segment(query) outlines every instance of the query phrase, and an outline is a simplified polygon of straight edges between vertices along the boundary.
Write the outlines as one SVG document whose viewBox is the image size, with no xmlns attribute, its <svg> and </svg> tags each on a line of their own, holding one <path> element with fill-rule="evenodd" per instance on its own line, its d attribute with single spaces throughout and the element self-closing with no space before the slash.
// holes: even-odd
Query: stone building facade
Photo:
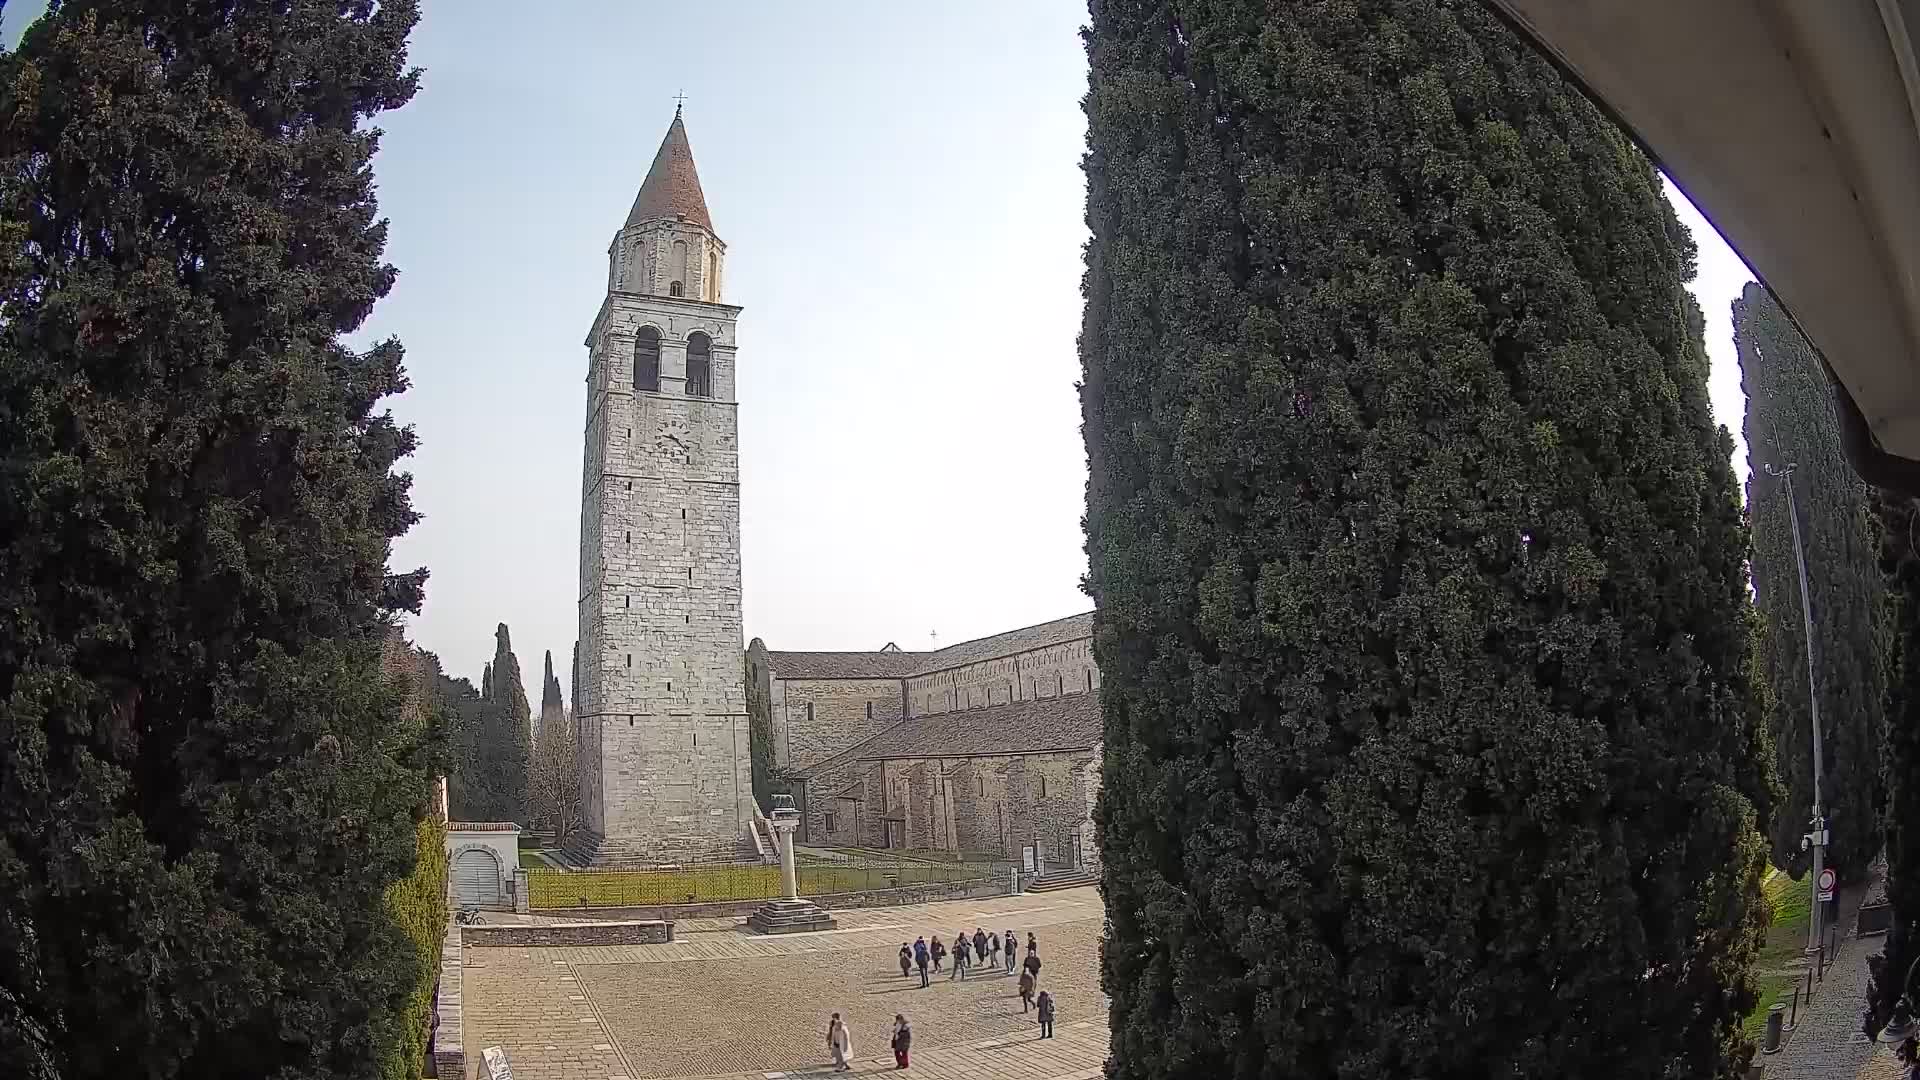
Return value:
<svg viewBox="0 0 1920 1080">
<path fill-rule="evenodd" d="M 804 842 L 818 845 L 913 849 L 988 854 L 1019 860 L 1031 849 L 1049 866 L 1098 866 L 1090 815 L 1099 784 L 1101 724 L 1098 700 L 1099 673 L 1091 654 L 1091 614 L 1083 614 L 929 652 L 904 652 L 893 646 L 874 652 L 778 652 L 753 641 L 746 666 L 767 706 L 777 765 L 797 780 Z"/>
<path fill-rule="evenodd" d="M 585 341 L 589 356 L 582 494 L 576 716 L 584 821 L 573 855 L 592 864 L 660 863 L 737 854 L 752 811 L 743 669 L 735 329 L 741 309 L 721 302 L 725 247 L 713 229 L 682 122 L 677 112 L 626 220 L 610 244 L 606 295 Z"/>
</svg>

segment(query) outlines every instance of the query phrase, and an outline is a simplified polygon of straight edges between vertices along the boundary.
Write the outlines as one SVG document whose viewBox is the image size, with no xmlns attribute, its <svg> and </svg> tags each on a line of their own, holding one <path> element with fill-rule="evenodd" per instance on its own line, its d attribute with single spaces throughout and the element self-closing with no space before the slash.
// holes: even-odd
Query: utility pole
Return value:
<svg viewBox="0 0 1920 1080">
<path fill-rule="evenodd" d="M 1824 864 L 1824 851 L 1829 838 L 1823 815 L 1820 784 L 1823 771 L 1822 740 L 1817 688 L 1815 684 L 1814 631 L 1805 558 L 1791 476 L 1797 464 L 1789 463 L 1783 469 L 1767 464 L 1764 471 L 1782 480 L 1787 496 L 1791 530 L 1796 557 L 1806 639 L 1813 777 L 1811 819 L 1811 831 L 1803 837 L 1803 848 L 1811 851 L 1811 874 L 1809 884 L 1812 898 L 1807 952 L 1811 954 L 1820 948 L 1822 928 L 1822 906 L 1819 896 L 1819 884 Z"/>
</svg>

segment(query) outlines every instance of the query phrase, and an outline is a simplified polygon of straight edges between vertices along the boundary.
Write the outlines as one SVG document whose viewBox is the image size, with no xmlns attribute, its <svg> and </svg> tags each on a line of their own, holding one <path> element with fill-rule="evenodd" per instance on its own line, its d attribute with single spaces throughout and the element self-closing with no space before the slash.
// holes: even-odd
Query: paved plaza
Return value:
<svg viewBox="0 0 1920 1080">
<path fill-rule="evenodd" d="M 830 1012 L 838 1011 L 851 1023 L 856 1073 L 893 1069 L 888 1042 L 893 1014 L 905 1013 L 915 1028 L 912 1074 L 934 1080 L 1089 1080 L 1098 1076 L 1107 1052 L 1106 1006 L 1098 988 L 1097 949 L 1103 915 L 1096 889 L 1084 888 L 1051 893 L 839 912 L 837 930 L 779 937 L 750 936 L 736 919 L 697 919 L 680 922 L 673 944 L 632 946 L 473 948 L 463 949 L 464 1041 L 474 1075 L 481 1047 L 504 1046 L 518 1080 L 603 1080 L 701 1077 L 767 1080 L 770 1074 L 802 1075 L 826 1069 L 825 1029 Z M 901 942 L 979 928 L 1037 935 L 1044 966 L 1040 983 L 1060 1003 L 1056 1038 L 1042 1042 L 1032 1014 L 1023 1015 L 1014 977 L 997 972 L 954 982 L 943 973 L 926 989 L 899 974 L 897 955 Z"/>
</svg>

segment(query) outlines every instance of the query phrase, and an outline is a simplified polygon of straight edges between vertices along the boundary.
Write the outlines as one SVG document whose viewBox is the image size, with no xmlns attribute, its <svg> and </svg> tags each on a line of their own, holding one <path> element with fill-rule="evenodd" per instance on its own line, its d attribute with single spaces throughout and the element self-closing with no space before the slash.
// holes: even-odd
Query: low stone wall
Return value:
<svg viewBox="0 0 1920 1080">
<path fill-rule="evenodd" d="M 450 921 L 443 939 L 440 980 L 436 995 L 433 1040 L 433 1054 L 436 1077 L 464 1079 L 466 1075 L 462 1028 L 461 979 L 461 928 Z"/>
<path fill-rule="evenodd" d="M 885 889 L 804 897 L 824 909 L 837 910 L 904 905 L 947 900 L 981 898 L 1008 895 L 1009 877 L 1003 872 L 975 882 L 925 884 Z M 698 904 L 539 909 L 536 914 L 552 917 L 564 916 L 578 920 L 621 921 L 648 919 L 671 921 L 694 918 L 745 917 L 768 903 L 768 897 L 748 900 L 711 902 Z"/>
<path fill-rule="evenodd" d="M 660 944 L 674 941 L 674 922 L 657 920 L 591 921 L 518 925 L 481 925 L 461 927 L 464 944 L 475 947 L 581 946 Z"/>
</svg>

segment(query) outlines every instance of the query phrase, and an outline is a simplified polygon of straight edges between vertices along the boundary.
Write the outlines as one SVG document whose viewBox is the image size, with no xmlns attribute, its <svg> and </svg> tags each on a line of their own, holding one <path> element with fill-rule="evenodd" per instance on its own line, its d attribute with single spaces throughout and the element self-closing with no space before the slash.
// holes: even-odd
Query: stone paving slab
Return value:
<svg viewBox="0 0 1920 1080">
<path fill-rule="evenodd" d="M 476 1059 L 480 1047 L 506 1046 L 518 1080 L 641 1080 L 697 1076 L 768 1080 L 768 1074 L 810 1075 L 824 1065 L 827 1014 L 837 1009 L 848 1019 L 862 1072 L 893 1067 L 887 1044 L 893 1013 L 904 1012 L 915 1024 L 914 1074 L 941 1080 L 1092 1080 L 1106 1057 L 1106 1003 L 1098 988 L 1097 948 L 1104 917 L 1097 890 L 949 901 L 913 907 L 848 911 L 847 925 L 832 931 L 771 937 L 743 934 L 728 920 L 709 920 L 672 944 L 463 949 L 465 1044 Z M 1038 934 L 1044 966 L 1041 983 L 1061 1002 L 1057 1038 L 1040 1041 L 1035 1016 L 1021 1012 L 1014 979 L 999 971 L 954 981 L 943 974 L 923 990 L 916 975 L 901 979 L 896 956 L 901 940 L 976 928 Z"/>
</svg>

